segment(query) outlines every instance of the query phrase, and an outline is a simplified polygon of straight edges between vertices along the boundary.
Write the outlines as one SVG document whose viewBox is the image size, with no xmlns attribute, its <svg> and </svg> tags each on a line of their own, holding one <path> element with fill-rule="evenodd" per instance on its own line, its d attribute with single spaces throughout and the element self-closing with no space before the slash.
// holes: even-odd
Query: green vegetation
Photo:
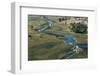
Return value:
<svg viewBox="0 0 100 76">
<path fill-rule="evenodd" d="M 80 23 L 72 23 L 70 27 L 71 30 L 76 33 L 87 33 L 87 25 Z"/>
<path fill-rule="evenodd" d="M 43 25 L 46 21 L 44 20 L 46 20 L 46 16 L 45 16 L 29 15 L 28 18 L 28 60 L 45 60 L 56 59 L 60 59 L 67 53 L 71 51 L 72 51 L 73 46 L 68 44 L 64 43 L 64 38 L 65 40 L 64 36 L 58 36 L 52 35 L 45 33 L 46 32 L 59 32 L 63 34 L 63 35 L 68 34 L 70 34 L 74 36 L 79 44 L 85 43 L 89 42 L 88 41 L 87 35 L 88 37 L 87 30 L 87 25 L 80 23 L 72 23 L 69 25 L 70 24 L 66 24 L 63 22 L 69 19 L 71 19 L 70 17 L 66 18 L 68 17 L 63 18 L 63 16 L 47 16 L 47 17 L 55 22 L 53 27 L 51 27 L 45 30 L 46 31 L 44 32 L 39 32 L 35 30 L 41 27 L 43 27 Z M 87 49 L 81 49 L 83 50 L 79 53 L 78 53 L 77 57 L 74 57 L 68 59 L 79 58 L 86 58 L 88 57 L 88 53 Z M 70 28 L 67 27 L 71 26 L 70 27 Z M 59 20 L 62 19 L 61 21 Z M 83 52 L 84 51 L 86 52 Z"/>
</svg>

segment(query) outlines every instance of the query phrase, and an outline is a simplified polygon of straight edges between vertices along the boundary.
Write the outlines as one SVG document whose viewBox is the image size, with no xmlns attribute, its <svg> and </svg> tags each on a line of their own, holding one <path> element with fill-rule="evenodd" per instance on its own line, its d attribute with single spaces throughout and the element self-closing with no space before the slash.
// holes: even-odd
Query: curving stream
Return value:
<svg viewBox="0 0 100 76">
<path fill-rule="evenodd" d="M 58 32 L 49 32 L 45 31 L 47 28 L 48 30 L 48 28 L 53 26 L 53 22 L 52 21 L 48 21 L 42 26 L 43 27 L 36 30 L 36 31 L 44 33 L 51 35 L 58 36 L 63 36 L 64 38 L 63 42 L 65 43 L 73 46 L 71 49 L 71 51 L 65 54 L 61 59 L 66 59 L 70 58 L 77 57 L 78 52 L 77 54 L 77 52 L 79 48 L 86 49 L 88 48 L 88 44 L 87 43 L 81 44 L 77 44 L 76 39 L 72 34 L 65 34 Z M 47 46 L 50 47 L 52 46 Z"/>
</svg>

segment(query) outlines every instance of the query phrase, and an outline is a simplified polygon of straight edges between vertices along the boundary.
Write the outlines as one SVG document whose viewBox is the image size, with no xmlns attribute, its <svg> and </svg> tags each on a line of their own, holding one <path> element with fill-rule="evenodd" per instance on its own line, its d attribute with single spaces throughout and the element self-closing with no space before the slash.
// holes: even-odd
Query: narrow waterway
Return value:
<svg viewBox="0 0 100 76">
<path fill-rule="evenodd" d="M 66 44 L 71 45 L 74 47 L 70 49 L 72 50 L 71 51 L 66 53 L 61 59 L 67 59 L 75 57 L 77 57 L 77 49 L 79 48 L 83 49 L 87 49 L 88 48 L 88 44 L 87 43 L 81 44 L 77 44 L 76 39 L 72 34 L 64 34 L 60 32 L 49 32 L 45 31 L 47 28 L 48 30 L 48 28 L 53 26 L 53 23 L 50 21 L 49 21 L 45 24 L 47 25 L 45 25 L 41 28 L 36 31 L 44 33 L 51 35 L 58 36 L 63 36 L 64 38 L 63 42 Z M 53 47 L 52 45 L 49 45 L 47 46 L 48 48 Z"/>
</svg>

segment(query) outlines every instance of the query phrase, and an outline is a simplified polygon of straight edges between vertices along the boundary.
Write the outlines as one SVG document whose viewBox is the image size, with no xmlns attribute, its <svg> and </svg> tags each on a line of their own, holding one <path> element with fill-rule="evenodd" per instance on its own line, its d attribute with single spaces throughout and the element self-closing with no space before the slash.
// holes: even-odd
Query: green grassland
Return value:
<svg viewBox="0 0 100 76">
<path fill-rule="evenodd" d="M 58 37 L 51 35 L 49 35 L 45 33 L 35 31 L 35 29 L 41 27 L 41 23 L 42 24 L 45 22 L 44 19 L 37 18 L 37 19 L 31 17 L 30 19 L 29 17 L 28 24 L 28 35 L 31 35 L 31 37 L 28 37 L 28 60 L 42 60 L 59 59 L 64 56 L 67 52 L 71 51 L 72 46 L 64 43 L 63 41 L 64 37 Z M 47 31 L 58 32 L 62 32 L 66 34 L 69 33 L 67 34 L 71 34 L 76 37 L 77 41 L 77 43 L 87 43 L 88 39 L 87 41 L 87 34 L 82 34 L 76 33 L 69 31 L 66 32 L 66 30 L 67 28 L 68 30 L 67 25 L 59 24 L 59 22 L 57 22 L 57 17 L 51 17 L 51 19 L 56 21 L 56 23 L 54 23 L 54 27 L 51 29 L 45 30 Z M 78 58 L 87 58 L 87 51 L 85 48 L 86 52 L 80 52 L 77 57 Z"/>
</svg>

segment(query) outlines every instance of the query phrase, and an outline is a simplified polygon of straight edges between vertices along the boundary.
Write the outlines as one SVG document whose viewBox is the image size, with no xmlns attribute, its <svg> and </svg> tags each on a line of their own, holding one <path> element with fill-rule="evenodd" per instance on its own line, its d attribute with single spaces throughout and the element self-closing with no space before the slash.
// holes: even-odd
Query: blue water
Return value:
<svg viewBox="0 0 100 76">
<path fill-rule="evenodd" d="M 79 44 L 76 43 L 76 39 L 73 35 L 67 34 L 66 33 L 64 43 L 66 43 L 72 45 L 73 45 L 75 42 L 77 47 L 78 46 L 80 48 L 87 49 L 88 48 L 88 44 L 87 43 Z"/>
<path fill-rule="evenodd" d="M 46 30 L 47 29 L 49 29 L 49 27 L 53 27 L 53 22 L 50 20 L 46 20 L 48 21 L 40 26 L 43 26 L 36 30 L 39 32 L 42 32 Z"/>
<path fill-rule="evenodd" d="M 42 32 L 48 28 L 48 26 L 45 27 L 37 30 L 38 32 Z"/>
<path fill-rule="evenodd" d="M 67 34 L 63 36 L 65 37 L 64 43 L 66 43 L 70 45 L 73 45 L 75 43 L 76 39 L 73 35 Z"/>
<path fill-rule="evenodd" d="M 72 35 L 71 34 L 64 34 L 60 32 L 43 32 L 49 34 L 49 35 L 55 35 L 55 36 L 64 36 L 64 43 L 70 44 L 69 45 L 73 45 L 76 44 L 78 47 L 86 49 L 88 48 L 88 44 L 87 43 L 84 43 L 84 44 L 78 44 L 76 43 L 76 38 Z M 45 31 L 48 27 L 50 27 L 50 25 L 52 25 L 52 23 L 48 22 L 47 25 L 44 24 L 45 27 L 41 28 L 36 31 L 41 32 Z M 48 25 L 48 26 L 47 25 Z"/>
<path fill-rule="evenodd" d="M 78 46 L 79 48 L 86 49 L 88 48 L 88 44 L 86 43 L 82 44 L 78 44 L 76 43 L 76 39 L 73 35 L 69 34 L 64 34 L 60 32 L 47 32 L 44 30 L 50 29 L 48 28 L 53 26 L 53 22 L 52 21 L 48 21 L 44 24 L 43 24 L 41 28 L 37 29 L 38 32 L 43 32 L 50 35 L 59 36 L 63 36 L 64 38 L 64 43 L 71 45 L 74 47 L 74 46 Z M 72 57 L 74 58 L 78 56 L 77 55 L 76 52 L 72 50 L 73 51 L 71 51 L 64 55 L 61 59 L 69 58 L 73 58 Z M 45 46 L 47 48 L 51 48 L 55 45 L 50 44 Z"/>
<path fill-rule="evenodd" d="M 77 44 L 77 46 L 81 48 L 86 49 L 88 48 L 88 44 L 86 43 L 82 44 Z"/>
</svg>

